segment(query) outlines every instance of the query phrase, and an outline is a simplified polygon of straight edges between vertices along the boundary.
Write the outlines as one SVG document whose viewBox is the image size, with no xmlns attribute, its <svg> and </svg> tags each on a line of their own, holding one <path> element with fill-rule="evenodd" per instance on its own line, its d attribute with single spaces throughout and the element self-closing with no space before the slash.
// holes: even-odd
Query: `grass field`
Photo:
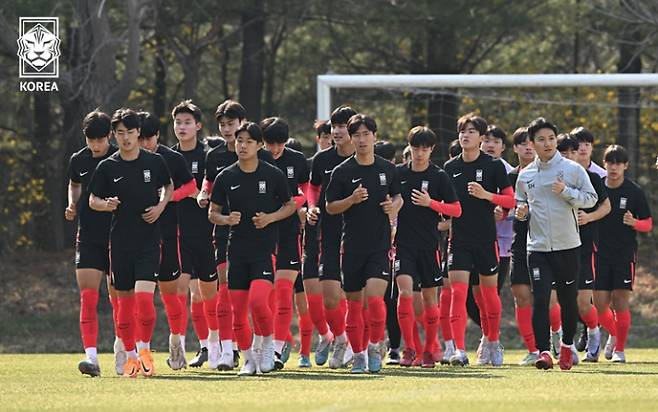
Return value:
<svg viewBox="0 0 658 412">
<path fill-rule="evenodd" d="M 580 365 L 570 372 L 563 372 L 558 369 L 547 371 L 508 365 L 517 363 L 524 354 L 520 351 L 507 351 L 505 360 L 509 363 L 500 368 L 482 367 L 438 367 L 434 370 L 406 369 L 387 367 L 378 375 L 351 376 L 346 370 L 332 371 L 325 367 L 302 370 L 293 367 L 297 359 L 293 357 L 284 371 L 258 377 L 238 378 L 234 372 L 213 372 L 206 370 L 188 370 L 174 373 L 164 365 L 165 353 L 157 353 L 158 376 L 147 379 L 123 379 L 114 375 L 112 355 L 101 355 L 101 364 L 104 374 L 101 378 L 82 377 L 76 369 L 81 355 L 62 354 L 0 355 L 0 411 L 29 410 L 191 410 L 251 411 L 255 410 L 282 411 L 300 410 L 307 411 L 382 411 L 386 410 L 417 411 L 433 409 L 467 411 L 602 411 L 658 411 L 658 349 L 627 350 L 628 364 L 622 365 L 604 361 L 598 364 Z"/>
</svg>

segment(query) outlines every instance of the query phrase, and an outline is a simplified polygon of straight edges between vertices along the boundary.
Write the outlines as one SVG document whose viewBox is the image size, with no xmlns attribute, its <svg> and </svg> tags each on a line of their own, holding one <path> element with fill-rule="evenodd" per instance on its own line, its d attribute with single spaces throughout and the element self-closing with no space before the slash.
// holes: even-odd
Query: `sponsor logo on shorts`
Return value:
<svg viewBox="0 0 658 412">
<path fill-rule="evenodd" d="M 591 280 L 585 280 L 585 284 L 589 284 L 593 283 L 593 280 L 589 279 Z"/>
<path fill-rule="evenodd" d="M 575 281 L 576 280 L 572 280 L 570 281 L 566 281 L 565 283 L 566 285 L 570 285 L 574 283 Z"/>
<path fill-rule="evenodd" d="M 442 280 L 443 276 L 437 276 L 439 277 L 434 277 L 434 282 L 438 282 Z"/>
<path fill-rule="evenodd" d="M 143 174 L 145 184 L 146 183 L 150 183 L 151 181 L 151 172 L 149 169 L 145 169 L 144 171 L 143 169 Z"/>
<path fill-rule="evenodd" d="M 294 167 L 292 166 L 287 166 L 287 177 L 290 179 L 294 178 Z"/>
<path fill-rule="evenodd" d="M 380 173 L 379 176 L 380 181 L 380 185 L 385 186 L 387 185 L 387 181 L 386 174 L 384 173 Z"/>
<path fill-rule="evenodd" d="M 477 169 L 476 172 L 476 182 L 482 182 L 483 178 L 483 170 L 481 169 Z"/>
<path fill-rule="evenodd" d="M 621 209 L 626 209 L 627 207 L 627 198 L 623 197 L 620 198 L 619 207 Z"/>
<path fill-rule="evenodd" d="M 625 279 L 624 282 L 626 284 L 630 284 L 632 281 L 632 279 Z"/>
<path fill-rule="evenodd" d="M 263 194 L 266 193 L 266 181 L 259 181 L 259 194 Z"/>
<path fill-rule="evenodd" d="M 293 260 L 291 260 L 290 263 L 292 265 L 298 264 L 300 262 Z"/>
<path fill-rule="evenodd" d="M 390 274 L 390 273 L 386 271 L 382 271 L 382 276 L 389 276 Z"/>
<path fill-rule="evenodd" d="M 536 281 L 540 280 L 540 269 L 538 268 L 533 268 L 533 279 Z"/>
<path fill-rule="evenodd" d="M 158 278 L 159 275 L 160 274 L 156 272 L 152 275 L 156 278 Z"/>
<path fill-rule="evenodd" d="M 209 276 L 210 279 L 212 279 L 217 276 L 217 273 L 216 272 L 212 272 Z"/>
<path fill-rule="evenodd" d="M 490 270 L 491 272 L 495 272 L 497 269 L 498 268 L 496 264 L 495 266 L 491 267 Z"/>
<path fill-rule="evenodd" d="M 263 276 L 267 276 L 272 275 L 272 272 L 268 271 L 263 271 L 262 274 L 263 272 Z"/>
</svg>

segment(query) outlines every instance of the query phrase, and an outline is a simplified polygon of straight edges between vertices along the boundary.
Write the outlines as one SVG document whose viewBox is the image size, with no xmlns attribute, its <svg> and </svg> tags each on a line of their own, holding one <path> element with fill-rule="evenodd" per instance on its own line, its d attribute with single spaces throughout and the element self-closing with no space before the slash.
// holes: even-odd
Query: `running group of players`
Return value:
<svg viewBox="0 0 658 412">
<path fill-rule="evenodd" d="M 214 112 L 221 137 L 200 139 L 202 111 L 190 101 L 183 101 L 171 111 L 177 144 L 170 148 L 159 143 L 160 122 L 151 114 L 123 108 L 110 116 L 97 110 L 87 114 L 82 124 L 87 145 L 70 158 L 68 220 L 78 219 L 76 275 L 80 291 L 80 329 L 86 358 L 78 364 L 81 373 L 100 376 L 97 350 L 99 286 L 106 274 L 115 327 L 115 372 L 126 377 L 153 376 L 156 368 L 150 347 L 156 316 L 153 293 L 158 285 L 170 329 L 168 366 L 174 370 L 205 365 L 211 369 L 232 370 L 243 360 L 239 375 L 252 375 L 284 368 L 292 347 L 291 323 L 295 306 L 301 339 L 299 367 L 311 367 L 310 351 L 313 329 L 319 331 L 314 363 L 335 369 L 351 366 L 351 373 L 379 372 L 386 354 L 385 330 L 389 328 L 389 363 L 434 368 L 436 363 L 467 366 L 465 334 L 468 315 L 482 328 L 477 364 L 499 366 L 503 364 L 503 347 L 499 340 L 501 305 L 499 293 L 509 272 L 518 328 L 529 353 L 520 364 L 552 369 L 554 355 L 564 371 L 580 360 L 573 342 L 579 317 L 586 326 L 586 361 L 597 362 L 601 348 L 600 324 L 609 334 L 604 353 L 612 362 L 625 362 L 624 349 L 630 325 L 629 296 L 633 286 L 637 232 L 650 232 L 653 223 L 645 195 L 637 184 L 623 176 L 629 160 L 625 148 L 614 144 L 605 150 L 603 169 L 591 161 L 593 135 L 582 126 L 560 136 L 555 126 L 541 117 L 514 132 L 512 140 L 519 164 L 515 169 L 501 158 L 507 140 L 503 130 L 470 113 L 457 120 L 458 138 L 451 145 L 451 159 L 441 168 L 429 160 L 438 138 L 428 127 L 417 126 L 409 130 L 403 163 L 396 166 L 394 146 L 377 141 L 376 120 L 343 105 L 315 126 L 319 151 L 310 159 L 289 147 L 288 125 L 279 117 L 266 118 L 258 124 L 247 121 L 247 112 L 238 102 L 226 100 Z M 185 335 L 188 323 L 188 296 L 193 327 L 201 346 L 193 360 L 186 361 Z M 399 356 L 396 334 L 401 334 L 406 347 Z"/>
</svg>

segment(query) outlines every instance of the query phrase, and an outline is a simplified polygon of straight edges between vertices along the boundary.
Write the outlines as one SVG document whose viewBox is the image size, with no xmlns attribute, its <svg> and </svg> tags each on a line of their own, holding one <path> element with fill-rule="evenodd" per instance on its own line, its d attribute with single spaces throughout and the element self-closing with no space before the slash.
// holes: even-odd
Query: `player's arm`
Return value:
<svg viewBox="0 0 658 412">
<path fill-rule="evenodd" d="M 342 199 L 335 200 L 331 201 L 327 200 L 326 205 L 326 209 L 329 214 L 334 215 L 340 214 L 345 212 L 351 207 L 364 201 L 368 199 L 368 191 L 360 183 L 359 186 L 348 196 Z M 327 199 L 329 199 L 329 189 L 331 186 L 331 181 L 327 190 Z"/>
<path fill-rule="evenodd" d="M 169 183 L 165 184 L 162 188 L 160 198 L 158 203 L 154 206 L 148 207 L 142 215 L 142 217 L 146 222 L 150 224 L 155 222 L 163 212 L 167 204 L 171 199 L 174 190 L 173 188 L 173 184 L 170 179 Z"/>
<path fill-rule="evenodd" d="M 623 217 L 623 223 L 631 227 L 638 232 L 650 232 L 652 229 L 653 223 L 650 209 L 646 197 L 642 191 L 640 191 L 637 201 L 637 205 L 633 211 L 627 210 Z"/>
<path fill-rule="evenodd" d="M 71 222 L 76 216 L 76 206 L 81 196 L 82 189 L 81 188 L 81 184 L 72 180 L 69 180 L 68 191 L 68 205 L 65 211 L 65 218 Z"/>
<path fill-rule="evenodd" d="M 516 219 L 522 221 L 527 220 L 529 214 L 529 210 L 528 199 L 526 189 L 523 180 L 520 175 L 516 182 L 515 193 L 516 209 L 514 215 Z"/>
<path fill-rule="evenodd" d="M 296 206 L 294 198 L 291 198 L 283 204 L 277 211 L 271 213 L 257 212 L 255 216 L 252 219 L 254 225 L 257 229 L 261 229 L 272 223 L 280 221 L 292 215 L 296 210 Z"/>
<path fill-rule="evenodd" d="M 241 216 L 241 212 L 233 211 L 228 215 L 222 214 L 223 207 L 220 205 L 211 201 L 208 214 L 209 221 L 214 224 L 222 226 L 227 225 L 233 226 L 239 224 Z"/>
<path fill-rule="evenodd" d="M 116 196 L 106 196 L 109 177 L 107 177 L 103 167 L 103 161 L 97 167 L 92 176 L 89 186 L 89 205 L 91 209 L 101 212 L 114 212 L 121 203 L 120 199 Z"/>
<path fill-rule="evenodd" d="M 89 204 L 90 208 L 96 211 L 103 212 L 113 212 L 119 205 L 121 203 L 118 197 L 112 197 L 102 198 L 95 195 L 91 192 L 89 199 Z"/>
<path fill-rule="evenodd" d="M 205 170 L 204 177 L 201 189 L 196 196 L 199 207 L 206 207 L 208 204 L 214 181 L 210 175 L 211 169 L 211 162 L 209 162 L 210 152 L 206 153 L 205 166 Z"/>
<path fill-rule="evenodd" d="M 571 206 L 576 209 L 582 209 L 594 207 L 598 200 L 598 196 L 584 168 L 578 168 L 576 172 L 575 185 L 567 185 L 564 181 L 559 180 L 552 185 L 552 191 L 558 195 Z"/>
</svg>

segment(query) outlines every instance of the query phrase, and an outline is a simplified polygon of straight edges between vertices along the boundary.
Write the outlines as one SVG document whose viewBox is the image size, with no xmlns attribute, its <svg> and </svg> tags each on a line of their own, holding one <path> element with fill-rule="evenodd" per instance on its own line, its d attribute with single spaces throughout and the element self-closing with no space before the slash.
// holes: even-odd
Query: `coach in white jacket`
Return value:
<svg viewBox="0 0 658 412">
<path fill-rule="evenodd" d="M 577 298 L 580 238 L 577 220 L 578 208 L 588 208 L 596 205 L 597 195 L 585 170 L 577 163 L 562 157 L 557 150 L 557 127 L 543 118 L 537 118 L 528 125 L 528 134 L 537 154 L 535 161 L 521 171 L 516 184 L 517 220 L 529 219 L 528 242 L 528 268 L 533 291 L 533 326 L 537 347 L 541 353 L 535 365 L 540 369 L 552 369 L 553 363 L 549 350 L 550 344 L 549 302 L 553 281 L 561 308 L 563 334 L 559 360 L 560 369 L 571 369 L 573 362 L 571 349 L 578 319 Z"/>
</svg>

